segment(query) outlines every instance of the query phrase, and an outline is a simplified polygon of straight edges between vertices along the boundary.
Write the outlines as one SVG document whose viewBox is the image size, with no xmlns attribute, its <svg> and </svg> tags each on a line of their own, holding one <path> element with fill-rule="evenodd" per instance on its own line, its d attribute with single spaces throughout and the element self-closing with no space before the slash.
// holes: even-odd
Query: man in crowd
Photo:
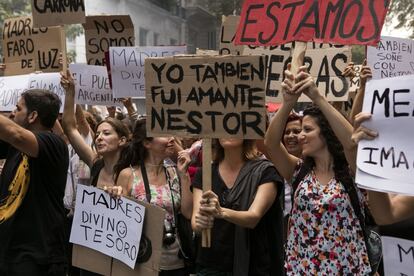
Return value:
<svg viewBox="0 0 414 276">
<path fill-rule="evenodd" d="M 41 90 L 30 90 L 23 93 L 9 119 L 0 114 L 0 159 L 6 159 L 0 179 L 0 275 L 23 276 L 64 276 L 66 267 L 65 242 L 67 238 L 64 225 L 65 213 L 62 200 L 64 193 L 68 163 L 68 151 L 65 142 L 51 131 L 56 121 L 61 103 L 58 97 L 49 91 Z"/>
</svg>

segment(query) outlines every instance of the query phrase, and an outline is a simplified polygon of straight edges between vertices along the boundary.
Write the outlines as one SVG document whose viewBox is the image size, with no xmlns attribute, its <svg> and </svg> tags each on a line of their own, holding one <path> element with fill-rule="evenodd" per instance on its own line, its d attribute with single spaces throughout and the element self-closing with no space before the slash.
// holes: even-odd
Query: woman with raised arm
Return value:
<svg viewBox="0 0 414 276">
<path fill-rule="evenodd" d="M 128 140 L 129 132 L 122 122 L 112 118 L 108 118 L 100 122 L 97 126 L 94 139 L 94 143 L 96 148 L 96 152 L 92 150 L 91 145 L 85 142 L 84 138 L 79 131 L 77 127 L 74 107 L 75 91 L 75 86 L 69 70 L 66 74 L 62 74 L 61 79 L 61 83 L 66 92 L 65 97 L 64 109 L 62 121 L 62 126 L 66 135 L 69 140 L 71 145 L 79 157 L 90 169 L 90 185 L 100 188 L 106 189 L 114 186 L 114 167 L 118 160 Z M 80 276 L 99 275 L 85 270 L 81 270 Z"/>
<path fill-rule="evenodd" d="M 283 181 L 272 164 L 267 160 L 259 157 L 255 145 L 255 140 L 227 139 L 213 139 L 213 154 L 214 158 L 211 170 L 212 174 L 211 179 L 212 190 L 203 193 L 202 186 L 202 172 L 200 168 L 193 181 L 193 209 L 192 224 L 195 231 L 200 232 L 205 229 L 211 229 L 211 248 L 203 248 L 199 244 L 197 263 L 199 267 L 197 275 L 283 275 L 283 214 L 281 206 L 282 199 Z"/>
<path fill-rule="evenodd" d="M 136 122 L 131 142 L 126 152 L 119 161 L 115 168 L 117 185 L 121 186 L 124 195 L 159 206 L 167 211 L 164 223 L 164 235 L 160 266 L 161 271 L 159 275 L 183 276 L 189 274 L 184 266 L 184 260 L 178 255 L 186 252 L 180 252 L 180 232 L 177 231 L 177 218 L 180 213 L 188 219 L 191 217 L 192 209 L 192 196 L 190 188 L 190 180 L 187 169 L 190 162 L 190 158 L 186 152 L 179 152 L 177 159 L 177 168 L 171 162 L 166 162 L 168 157 L 172 155 L 175 146 L 173 137 L 157 137 L 151 138 L 146 135 L 146 119 L 141 119 Z"/>
<path fill-rule="evenodd" d="M 114 167 L 121 155 L 121 152 L 127 144 L 129 137 L 129 131 L 120 121 L 112 118 L 108 118 L 97 124 L 97 128 L 95 133 L 94 142 L 96 149 L 96 153 L 92 150 L 91 146 L 86 143 L 76 127 L 76 123 L 74 107 L 75 89 L 74 82 L 69 71 L 66 75 L 62 74 L 61 83 L 66 91 L 63 117 L 62 122 L 62 126 L 66 135 L 75 151 L 79 156 L 91 169 L 91 185 L 101 188 L 114 186 Z"/>
<path fill-rule="evenodd" d="M 286 79 L 282 82 L 283 104 L 273 119 L 265 137 L 265 144 L 269 155 L 278 170 L 284 178 L 293 182 L 294 200 L 289 225 L 285 264 L 287 275 L 319 274 L 324 275 L 366 275 L 370 273 L 371 269 L 365 244 L 363 231 L 357 215 L 353 208 L 352 198 L 362 205 L 362 197 L 354 186 L 347 160 L 353 160 L 351 155 L 347 156 L 347 152 L 354 147 L 351 139 L 352 127 L 344 117 L 333 107 L 326 100 L 319 92 L 312 78 L 306 71 L 306 67 L 301 67 L 296 77 L 289 71 L 285 72 Z M 315 104 L 304 110 L 302 122 L 302 130 L 299 136 L 299 141 L 302 147 L 302 159 L 288 153 L 282 143 L 283 131 L 289 114 L 303 91 Z"/>
</svg>

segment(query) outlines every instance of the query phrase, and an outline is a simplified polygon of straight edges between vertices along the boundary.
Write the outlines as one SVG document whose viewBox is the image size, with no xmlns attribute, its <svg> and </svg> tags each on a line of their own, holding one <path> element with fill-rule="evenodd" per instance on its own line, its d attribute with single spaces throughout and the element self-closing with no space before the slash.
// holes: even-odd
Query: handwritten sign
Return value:
<svg viewBox="0 0 414 276">
<path fill-rule="evenodd" d="M 360 86 L 360 75 L 362 67 L 362 65 L 354 65 L 353 67 L 355 74 L 355 75 L 350 81 L 349 93 L 350 92 L 357 92 Z"/>
<path fill-rule="evenodd" d="M 414 148 L 412 142 L 412 125 L 414 117 L 414 76 L 404 76 L 390 79 L 371 80 L 367 83 L 363 107 L 363 111 L 373 114 L 372 120 L 368 121 L 364 125 L 379 132 L 379 136 L 372 141 L 363 140 L 359 143 L 357 163 L 359 169 L 368 174 L 390 180 L 389 191 L 393 191 L 393 180 L 405 183 L 410 187 L 414 187 Z M 372 185 L 375 189 L 375 183 L 360 183 L 366 186 Z"/>
<path fill-rule="evenodd" d="M 147 124 L 147 130 L 150 136 L 164 136 L 168 135 L 191 136 L 202 136 L 208 138 L 235 137 L 253 139 L 263 137 L 265 130 L 265 61 L 263 56 L 188 56 L 185 57 L 147 58 L 145 64 Z"/>
<path fill-rule="evenodd" d="M 319 90 L 329 101 L 343 101 L 348 98 L 349 84 L 348 80 L 342 76 L 342 72 L 345 68 L 351 59 L 351 49 L 347 46 L 313 43 L 308 43 L 308 48 L 303 62 L 308 66 L 310 74 L 314 77 Z M 265 47 L 259 47 L 251 46 L 244 48 L 243 55 L 255 55 L 262 54 L 266 56 L 267 62 L 266 102 L 282 102 L 281 85 L 287 65 L 292 61 L 291 53 L 294 43 L 290 43 L 281 46 Z M 303 101 L 310 101 L 309 97 L 303 96 L 298 100 Z"/>
<path fill-rule="evenodd" d="M 339 1 L 328 0 L 324 1 L 303 0 L 305 1 L 291 0 L 280 1 L 276 0 L 265 1 L 261 0 L 245 0 L 242 8 L 241 17 L 235 40 L 235 45 L 258 45 L 267 46 L 283 44 L 294 41 L 314 41 L 347 45 L 355 44 L 374 45 L 379 41 L 381 31 L 390 0 L 362 1 L 345 0 Z"/>
<path fill-rule="evenodd" d="M 0 111 L 13 111 L 16 107 L 16 105 L 21 94 L 26 90 L 29 76 L 27 75 L 22 75 L 18 76 L 0 77 Z"/>
<path fill-rule="evenodd" d="M 84 26 L 85 32 L 85 36 L 86 54 L 87 64 L 92 65 L 105 65 L 105 52 L 107 52 L 111 46 L 132 46 L 135 44 L 134 27 L 129 15 L 116 15 L 111 16 L 87 16 Z"/>
<path fill-rule="evenodd" d="M 109 80 L 107 70 L 105 66 L 98 66 L 82 64 L 70 64 L 69 68 L 74 77 L 76 94 L 75 97 L 75 102 L 79 104 L 101 105 L 108 106 L 120 105 L 119 101 L 114 98 L 109 84 Z"/>
<path fill-rule="evenodd" d="M 61 77 L 59 73 L 40 73 L 36 74 L 21 75 L 6 77 L 0 77 L 0 111 L 11 111 L 15 109 L 15 106 L 21 94 L 25 91 L 31 89 L 40 89 L 47 90 L 51 92 L 56 94 L 60 99 L 62 103 L 60 110 L 62 113 L 65 94 L 64 89 L 60 84 L 60 79 Z"/>
<path fill-rule="evenodd" d="M 146 57 L 163 57 L 186 53 L 186 46 L 155 46 L 151 47 L 110 47 L 110 64 L 112 79 L 112 83 L 114 96 L 118 98 L 125 97 L 130 97 L 145 98 L 145 92 L 144 66 Z"/>
<path fill-rule="evenodd" d="M 52 26 L 65 25 L 81 23 L 85 23 L 85 7 L 84 0 L 67 0 L 63 1 L 47 0 L 31 0 L 32 7 L 33 27 L 39 27 Z"/>
<path fill-rule="evenodd" d="M 61 38 L 64 34 L 62 27 L 37 28 L 33 28 L 32 17 L 17 17 L 4 20 L 3 41 L 4 63 L 6 64 L 5 75 L 18 75 L 31 73 L 36 71 L 49 72 L 59 72 L 61 69 L 59 65 L 59 53 L 62 52 L 63 46 L 61 43 Z"/>
<path fill-rule="evenodd" d="M 219 54 L 222 55 L 232 54 L 233 55 L 242 55 L 243 53 L 243 48 L 246 46 L 236 46 L 234 43 L 235 36 L 237 28 L 238 25 L 240 20 L 240 16 L 236 16 L 232 15 L 230 16 L 223 16 L 222 21 L 221 31 L 220 35 Z"/>
<path fill-rule="evenodd" d="M 381 39 L 375 47 L 367 47 L 367 62 L 372 71 L 373 79 L 386 78 L 414 74 L 414 40 L 391 37 L 381 37 Z"/>
<path fill-rule="evenodd" d="M 116 199 L 110 196 L 105 192 L 96 188 L 82 185 L 78 185 L 76 199 L 76 205 L 71 233 L 70 238 L 70 242 L 88 247 L 117 259 L 123 262 L 133 269 L 134 269 L 138 253 L 145 213 L 145 207 L 131 200 L 124 198 Z"/>
<path fill-rule="evenodd" d="M 64 111 L 63 110 L 63 104 L 65 100 L 65 91 L 61 84 L 60 85 L 61 77 L 60 73 L 41 73 L 39 74 L 29 74 L 27 89 L 42 89 L 47 90 L 56 94 L 60 99 L 62 104 L 60 108 L 60 112 Z"/>
<path fill-rule="evenodd" d="M 383 236 L 382 239 L 384 266 L 384 275 L 397 275 L 402 276 L 407 275 L 413 275 L 414 263 L 414 241 L 403 239 L 385 236 Z"/>
</svg>

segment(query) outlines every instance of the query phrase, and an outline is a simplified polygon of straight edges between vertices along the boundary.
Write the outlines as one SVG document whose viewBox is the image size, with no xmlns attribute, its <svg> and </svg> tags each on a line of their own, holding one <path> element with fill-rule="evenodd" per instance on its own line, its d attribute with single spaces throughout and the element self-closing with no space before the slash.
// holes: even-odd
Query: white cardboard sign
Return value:
<svg viewBox="0 0 414 276">
<path fill-rule="evenodd" d="M 414 275 L 414 241 L 398 238 L 383 236 L 382 239 L 383 252 L 384 266 L 384 275 L 396 276 L 407 275 Z"/>
<path fill-rule="evenodd" d="M 110 87 L 108 75 L 107 70 L 105 66 L 99 66 L 83 64 L 70 64 L 69 68 L 75 80 L 76 85 L 75 86 L 76 93 L 75 96 L 75 102 L 79 104 L 97 105 L 110 106 L 119 105 L 119 101 L 114 98 Z"/>
<path fill-rule="evenodd" d="M 71 233 L 70 238 L 70 242 L 91 248 L 121 261 L 134 269 L 138 253 L 145 213 L 145 207 L 133 201 L 123 197 L 116 199 L 110 196 L 105 192 L 96 188 L 78 184 L 76 199 L 76 205 Z"/>
<path fill-rule="evenodd" d="M 113 93 L 116 98 L 132 97 L 141 98 L 145 98 L 145 88 L 144 69 L 145 59 L 148 57 L 160 57 L 173 56 L 179 54 L 185 54 L 187 50 L 185 46 L 152 46 L 150 47 L 110 47 L 110 64 L 112 81 Z"/>
<path fill-rule="evenodd" d="M 387 78 L 405 75 L 410 75 L 414 74 L 414 40 L 392 37 L 383 36 L 377 46 L 378 47 L 367 46 L 367 64 L 371 67 L 373 79 Z"/>
<path fill-rule="evenodd" d="M 394 182 L 401 182 L 414 188 L 414 147 L 412 141 L 414 114 L 414 76 L 405 76 L 388 79 L 371 80 L 367 83 L 363 107 L 363 112 L 370 112 L 373 118 L 363 124 L 368 128 L 378 131 L 379 135 L 377 138 L 371 141 L 363 140 L 358 144 L 358 155 L 357 162 L 358 168 L 367 174 L 386 179 L 389 181 L 389 191 L 393 191 L 395 185 Z M 370 183 L 362 183 L 357 178 L 357 183 L 361 184 L 367 187 L 372 185 L 374 189 L 377 188 L 374 178 Z"/>
<path fill-rule="evenodd" d="M 0 111 L 10 111 L 14 110 L 16 104 L 20 96 L 25 90 L 32 89 L 41 89 L 48 90 L 58 95 L 62 103 L 60 110 L 61 113 L 63 110 L 63 105 L 65 97 L 65 93 L 64 89 L 60 84 L 60 73 L 31 73 L 33 74 L 4 77 L 0 77 Z"/>
</svg>

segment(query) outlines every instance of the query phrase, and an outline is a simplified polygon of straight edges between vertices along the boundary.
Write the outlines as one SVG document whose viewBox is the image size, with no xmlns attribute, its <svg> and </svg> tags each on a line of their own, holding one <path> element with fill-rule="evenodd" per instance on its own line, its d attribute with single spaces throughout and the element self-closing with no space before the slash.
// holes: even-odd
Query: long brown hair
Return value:
<svg viewBox="0 0 414 276">
<path fill-rule="evenodd" d="M 243 142 L 243 153 L 245 161 L 249 160 L 253 160 L 259 157 L 259 152 L 258 152 L 256 147 L 255 140 L 251 139 L 244 139 Z M 219 141 L 219 139 L 212 139 L 212 147 L 213 161 L 217 163 L 221 162 L 224 158 L 224 149 L 221 145 Z"/>
</svg>

